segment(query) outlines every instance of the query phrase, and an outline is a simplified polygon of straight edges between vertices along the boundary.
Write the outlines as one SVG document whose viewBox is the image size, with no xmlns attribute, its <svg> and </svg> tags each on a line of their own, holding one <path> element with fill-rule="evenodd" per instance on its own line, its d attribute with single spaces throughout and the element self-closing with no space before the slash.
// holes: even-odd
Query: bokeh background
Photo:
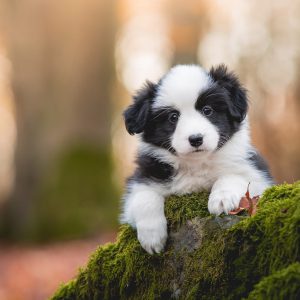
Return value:
<svg viewBox="0 0 300 300">
<path fill-rule="evenodd" d="M 0 299 L 44 299 L 52 293 L 61 281 L 69 279 L 87 259 L 89 253 L 99 244 L 114 239 L 117 228 L 120 198 L 125 179 L 132 171 L 136 141 L 125 132 L 121 113 L 131 100 L 129 96 L 147 80 L 157 81 L 172 65 L 180 63 L 198 63 L 207 69 L 222 62 L 237 73 L 248 90 L 251 102 L 250 117 L 253 142 L 266 158 L 277 182 L 292 182 L 300 178 L 300 121 L 300 0 L 253 1 L 229 0 L 138 0 L 0 0 L 0 271 Z"/>
</svg>

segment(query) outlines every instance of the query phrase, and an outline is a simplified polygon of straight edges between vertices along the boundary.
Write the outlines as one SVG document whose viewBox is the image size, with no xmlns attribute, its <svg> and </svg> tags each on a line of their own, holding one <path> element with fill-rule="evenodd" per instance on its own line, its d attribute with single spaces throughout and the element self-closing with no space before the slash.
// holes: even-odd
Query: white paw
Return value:
<svg viewBox="0 0 300 300">
<path fill-rule="evenodd" d="M 149 254 L 153 254 L 154 252 L 158 253 L 162 251 L 165 245 L 167 238 L 167 223 L 165 218 L 160 218 L 162 219 L 154 220 L 145 220 L 141 221 L 136 224 L 137 232 L 138 239 L 141 244 L 141 245 Z"/>
<path fill-rule="evenodd" d="M 212 191 L 209 197 L 208 204 L 208 209 L 210 213 L 215 215 L 219 215 L 224 212 L 226 214 L 227 214 L 231 211 L 239 207 L 239 204 L 241 199 L 244 195 L 245 194 L 240 191 L 239 191 L 232 189 L 226 189 L 222 188 L 224 189 L 216 189 Z"/>
</svg>

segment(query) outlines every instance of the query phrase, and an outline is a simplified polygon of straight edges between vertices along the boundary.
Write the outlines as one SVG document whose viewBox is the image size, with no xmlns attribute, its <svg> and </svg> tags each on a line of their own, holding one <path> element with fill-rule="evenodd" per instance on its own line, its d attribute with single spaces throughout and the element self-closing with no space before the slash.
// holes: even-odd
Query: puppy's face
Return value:
<svg viewBox="0 0 300 300">
<path fill-rule="evenodd" d="M 124 113 L 126 128 L 130 134 L 142 133 L 142 137 L 145 142 L 164 148 L 177 155 L 183 156 L 188 155 L 195 155 L 200 152 L 207 151 L 214 151 L 223 146 L 238 129 L 247 112 L 247 99 L 245 91 L 234 74 L 227 72 L 226 67 L 220 66 L 207 72 L 197 66 L 180 65 L 173 68 L 160 80 L 158 84 L 148 83 L 137 94 L 134 98 L 134 102 Z"/>
</svg>

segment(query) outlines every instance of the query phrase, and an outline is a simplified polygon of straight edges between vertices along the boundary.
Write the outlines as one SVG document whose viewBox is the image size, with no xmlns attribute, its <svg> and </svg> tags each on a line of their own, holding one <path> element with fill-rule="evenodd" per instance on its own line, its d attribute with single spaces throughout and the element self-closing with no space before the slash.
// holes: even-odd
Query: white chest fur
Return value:
<svg viewBox="0 0 300 300">
<path fill-rule="evenodd" d="M 194 159 L 186 161 L 180 163 L 178 169 L 174 178 L 171 185 L 170 190 L 172 194 L 183 194 L 205 190 L 210 190 L 212 186 L 216 179 L 215 173 L 209 156 L 206 156 L 201 159 Z"/>
</svg>

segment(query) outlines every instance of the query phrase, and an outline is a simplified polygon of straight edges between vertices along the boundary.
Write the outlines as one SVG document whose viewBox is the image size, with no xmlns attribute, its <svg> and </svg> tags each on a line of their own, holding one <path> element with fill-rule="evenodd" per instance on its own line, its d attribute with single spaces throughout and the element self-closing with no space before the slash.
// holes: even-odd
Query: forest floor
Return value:
<svg viewBox="0 0 300 300">
<path fill-rule="evenodd" d="M 76 275 L 79 268 L 85 265 L 88 260 L 90 254 L 100 245 L 116 239 L 116 233 L 107 233 L 100 236 L 89 239 L 72 241 L 59 242 L 51 244 L 30 246 L 12 245 L 0 242 L 0 300 L 44 300 L 54 293 L 54 292 L 62 282 L 66 282 Z"/>
</svg>

